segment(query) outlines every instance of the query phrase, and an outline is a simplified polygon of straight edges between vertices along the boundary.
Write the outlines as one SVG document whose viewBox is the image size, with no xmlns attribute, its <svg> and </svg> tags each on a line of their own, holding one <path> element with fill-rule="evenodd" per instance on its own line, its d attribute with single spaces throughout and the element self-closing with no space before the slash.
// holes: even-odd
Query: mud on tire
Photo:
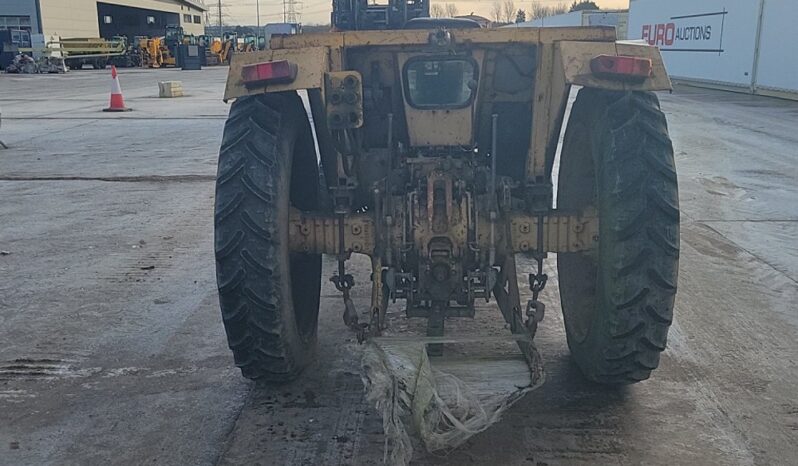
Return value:
<svg viewBox="0 0 798 466">
<path fill-rule="evenodd" d="M 572 355 L 584 375 L 592 381 L 609 384 L 627 384 L 645 380 L 658 365 L 672 320 L 677 281 L 679 250 L 679 211 L 677 181 L 672 147 L 665 118 L 654 93 L 636 92 L 611 92 L 585 88 L 580 91 L 572 111 L 563 146 L 558 195 L 558 208 L 579 210 L 592 205 L 598 210 L 600 222 L 599 249 L 591 253 L 558 254 L 559 283 L 568 342 Z"/>
<path fill-rule="evenodd" d="M 242 97 L 233 102 L 225 128 L 220 152 L 216 188 L 215 217 L 215 250 L 220 306 L 229 345 L 233 352 L 236 364 L 247 378 L 276 382 L 288 381 L 296 377 L 312 360 L 315 352 L 321 280 L 321 255 L 291 254 L 288 249 L 288 219 L 290 206 L 303 210 L 314 210 L 318 203 L 318 167 L 312 135 L 302 101 L 295 92 Z"/>
</svg>

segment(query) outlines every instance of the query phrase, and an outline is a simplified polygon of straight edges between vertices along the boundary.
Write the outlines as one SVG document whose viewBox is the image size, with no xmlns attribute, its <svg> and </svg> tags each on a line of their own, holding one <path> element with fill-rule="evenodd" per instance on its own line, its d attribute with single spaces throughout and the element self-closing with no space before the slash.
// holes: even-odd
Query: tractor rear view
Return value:
<svg viewBox="0 0 798 466">
<path fill-rule="evenodd" d="M 476 22 L 428 19 L 429 2 L 404 0 L 381 6 L 357 0 L 336 0 L 333 20 L 338 32 L 273 37 L 270 50 L 234 56 L 224 97 L 233 101 L 221 146 L 216 193 L 215 242 L 220 303 L 230 347 L 245 377 L 278 382 L 294 379 L 314 358 L 322 277 L 322 253 L 338 257 L 338 268 L 331 280 L 343 295 L 344 321 L 365 339 L 385 331 L 388 301 L 403 300 L 407 317 L 426 319 L 428 336 L 442 336 L 448 319 L 474 317 L 476 300 L 494 300 L 511 333 L 533 337 L 546 309 L 538 296 L 548 281 L 542 265 L 548 253 L 556 253 L 559 285 L 569 347 L 585 378 L 605 384 L 626 384 L 648 379 L 666 345 L 676 290 L 679 249 L 679 205 L 673 151 L 664 116 L 653 91 L 671 89 L 658 49 L 616 42 L 614 28 L 479 28 Z M 346 271 L 352 253 L 371 257 L 371 304 L 363 319 L 348 296 L 356 278 Z M 566 124 L 566 105 L 572 86 L 581 87 Z M 534 258 L 532 270 L 517 270 L 517 255 Z M 532 300 L 521 303 L 520 286 L 531 287 Z M 312 124 L 300 93 L 307 93 Z M 565 140 L 558 153 L 558 140 L 565 124 Z M 519 285 L 519 272 L 529 279 Z M 556 205 L 554 177 L 558 170 Z"/>
</svg>

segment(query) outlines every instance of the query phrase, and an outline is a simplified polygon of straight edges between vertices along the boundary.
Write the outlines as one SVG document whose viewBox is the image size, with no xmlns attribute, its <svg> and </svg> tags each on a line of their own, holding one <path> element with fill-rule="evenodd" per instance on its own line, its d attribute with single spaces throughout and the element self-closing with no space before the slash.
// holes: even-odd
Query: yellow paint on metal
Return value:
<svg viewBox="0 0 798 466">
<path fill-rule="evenodd" d="M 518 43 L 550 43 L 566 40 L 597 41 L 616 41 L 615 27 L 562 27 L 560 28 L 507 28 L 485 29 L 464 29 L 451 31 L 455 43 L 466 44 L 489 44 L 504 45 Z M 398 47 L 428 44 L 430 30 L 391 30 L 389 31 L 355 31 L 274 36 L 271 40 L 271 49 L 293 49 L 311 47 L 389 47 Z"/>
<path fill-rule="evenodd" d="M 231 63 L 224 97 L 225 101 L 246 95 L 254 95 L 269 92 L 276 92 L 305 89 L 318 89 L 324 87 L 324 73 L 329 71 L 328 62 L 328 49 L 324 47 L 314 47 L 301 50 L 268 50 L 234 55 Z M 253 64 L 280 60 L 287 60 L 297 65 L 297 75 L 295 80 L 289 83 L 269 84 L 261 84 L 247 87 L 242 80 L 242 67 Z"/>
<path fill-rule="evenodd" d="M 579 42 L 568 41 L 557 44 L 558 52 L 566 83 L 589 87 L 612 90 L 635 91 L 652 91 L 671 90 L 672 86 L 664 65 L 659 49 L 653 46 L 611 42 L 607 43 L 577 41 Z M 597 77 L 590 70 L 590 60 L 599 55 L 614 55 L 631 56 L 651 59 L 653 67 L 651 77 L 641 82 L 635 82 L 616 80 Z"/>
<path fill-rule="evenodd" d="M 545 252 L 574 252 L 590 250 L 597 246 L 599 237 L 599 219 L 594 208 L 580 213 L 573 213 L 554 211 L 542 217 L 543 238 L 543 248 Z M 309 253 L 339 254 L 339 217 L 333 214 L 307 213 L 292 209 L 289 222 L 290 251 Z M 506 253 L 523 253 L 536 251 L 537 246 L 537 234 L 541 222 L 538 216 L 517 212 L 503 222 L 497 233 L 497 249 Z M 346 214 L 344 218 L 344 253 L 359 253 L 371 256 L 376 254 L 376 233 L 374 221 L 368 214 Z M 466 244 L 465 212 L 460 212 L 458 216 L 452 218 L 450 232 L 462 231 L 457 237 L 459 247 Z M 421 222 L 413 228 L 416 244 L 426 245 L 435 234 Z M 480 219 L 479 230 L 482 234 L 476 238 L 478 246 L 484 248 L 490 247 L 487 234 L 489 224 L 487 219 Z M 388 234 L 392 236 L 394 244 L 399 244 L 405 226 L 398 222 Z"/>
</svg>

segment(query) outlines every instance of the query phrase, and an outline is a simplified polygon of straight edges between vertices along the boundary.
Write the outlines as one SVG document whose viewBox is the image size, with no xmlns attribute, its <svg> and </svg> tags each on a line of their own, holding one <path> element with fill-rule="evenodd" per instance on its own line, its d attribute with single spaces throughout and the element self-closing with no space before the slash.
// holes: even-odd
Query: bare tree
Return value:
<svg viewBox="0 0 798 466">
<path fill-rule="evenodd" d="M 445 16 L 446 15 L 446 11 L 444 7 L 439 4 L 436 3 L 431 5 L 430 12 L 430 16 L 434 18 L 440 18 Z"/>
<path fill-rule="evenodd" d="M 458 16 L 459 12 L 459 11 L 457 7 L 454 3 L 449 3 L 445 4 L 446 16 L 450 17 L 454 17 Z"/>
<path fill-rule="evenodd" d="M 503 12 L 501 3 L 497 0 L 495 0 L 492 5 L 490 11 L 491 17 L 494 22 L 498 23 L 502 22 Z"/>
<path fill-rule="evenodd" d="M 540 1 L 536 0 L 532 2 L 530 10 L 530 18 L 531 20 L 562 14 L 568 12 L 568 8 L 567 3 L 561 2 L 554 6 L 544 6 Z"/>
<path fill-rule="evenodd" d="M 516 15 L 515 23 L 522 23 L 526 21 L 526 13 L 523 9 L 519 9 Z"/>
<path fill-rule="evenodd" d="M 514 0 L 504 0 L 503 4 L 502 13 L 503 22 L 508 23 L 512 23 L 515 19 L 517 11 Z"/>
<path fill-rule="evenodd" d="M 530 19 L 539 19 L 544 17 L 549 16 L 549 7 L 545 6 L 539 1 L 532 1 L 530 11 Z"/>
</svg>

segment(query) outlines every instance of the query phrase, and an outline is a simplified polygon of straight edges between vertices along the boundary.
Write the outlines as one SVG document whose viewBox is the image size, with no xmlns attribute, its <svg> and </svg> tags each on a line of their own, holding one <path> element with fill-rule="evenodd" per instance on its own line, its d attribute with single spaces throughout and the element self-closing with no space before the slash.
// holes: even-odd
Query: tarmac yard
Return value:
<svg viewBox="0 0 798 466">
<path fill-rule="evenodd" d="M 381 465 L 384 441 L 380 416 L 364 399 L 359 367 L 359 346 L 342 321 L 343 302 L 328 281 L 334 262 L 327 258 L 321 311 L 318 362 L 294 383 L 280 387 L 258 386 L 242 378 L 228 350 L 217 302 L 213 249 L 213 201 L 217 154 L 228 106 L 221 101 L 226 67 L 193 72 L 170 70 L 119 70 L 129 113 L 100 113 L 108 103 L 110 71 L 81 71 L 59 76 L 0 76 L 1 139 L 9 146 L 0 156 L 0 464 L 154 464 Z M 798 458 L 798 103 L 679 86 L 673 94 L 661 94 L 677 156 L 682 208 L 681 261 L 675 319 L 660 367 L 649 381 L 619 390 L 584 383 L 568 356 L 555 279 L 543 292 L 548 311 L 536 340 L 545 362 L 547 383 L 514 405 L 499 423 L 446 455 L 420 455 L 415 464 L 535 465 L 573 464 L 795 464 Z M 355 303 L 365 309 L 369 291 L 368 273 L 363 260 L 356 272 Z M 187 97 L 159 100 L 157 81 L 182 80 Z M 500 313 L 478 317 L 501 329 Z"/>
</svg>

